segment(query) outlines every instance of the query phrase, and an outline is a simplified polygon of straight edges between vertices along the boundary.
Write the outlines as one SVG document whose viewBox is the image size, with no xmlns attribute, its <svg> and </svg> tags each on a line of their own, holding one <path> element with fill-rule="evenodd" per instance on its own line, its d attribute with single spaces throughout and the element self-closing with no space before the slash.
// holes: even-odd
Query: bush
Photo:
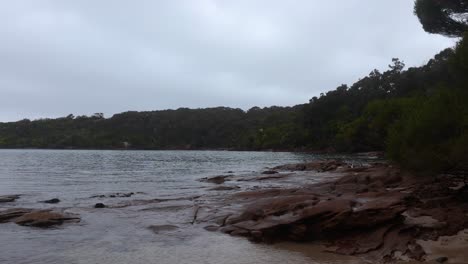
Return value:
<svg viewBox="0 0 468 264">
<path fill-rule="evenodd" d="M 464 92 L 456 90 L 444 88 L 407 111 L 403 116 L 401 120 L 398 121 L 390 128 L 387 143 L 387 153 L 390 158 L 398 162 L 407 168 L 423 172 L 442 172 L 465 169 L 467 164 L 468 128 L 468 96 Z"/>
</svg>

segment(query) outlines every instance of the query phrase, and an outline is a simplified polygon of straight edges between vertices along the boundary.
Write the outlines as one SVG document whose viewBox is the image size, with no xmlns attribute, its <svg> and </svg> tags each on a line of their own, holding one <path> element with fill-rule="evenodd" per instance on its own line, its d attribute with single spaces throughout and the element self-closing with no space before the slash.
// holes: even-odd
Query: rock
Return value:
<svg viewBox="0 0 468 264">
<path fill-rule="evenodd" d="M 21 216 L 32 211 L 32 209 L 14 208 L 16 209 L 8 209 L 0 212 L 0 223 L 4 223 L 9 221 L 13 219 Z"/>
<path fill-rule="evenodd" d="M 334 243 L 335 249 L 330 250 L 330 251 L 341 254 L 353 255 L 354 254 L 363 254 L 381 247 L 384 242 L 385 235 L 391 228 L 391 226 L 386 225 L 367 232 L 358 232 L 348 237 L 341 238 Z"/>
<path fill-rule="evenodd" d="M 448 259 L 447 257 L 440 257 L 435 260 L 437 263 L 445 263 L 449 260 Z"/>
<path fill-rule="evenodd" d="M 206 210 L 208 217 L 199 217 L 196 222 L 212 224 L 205 228 L 213 231 L 217 230 L 235 236 L 243 236 L 254 242 L 302 241 L 321 241 L 326 243 L 333 252 L 352 255 L 364 255 L 375 263 L 391 262 L 400 258 L 422 261 L 427 251 L 417 244 L 417 240 L 435 240 L 442 236 L 451 236 L 468 226 L 468 202 L 459 195 L 460 191 L 449 187 L 457 186 L 456 179 L 448 178 L 437 182 L 427 177 L 417 177 L 395 165 L 384 163 L 374 163 L 358 167 L 349 166 L 339 161 L 317 161 L 308 163 L 293 164 L 276 167 L 272 170 L 327 171 L 337 171 L 328 175 L 333 180 L 293 187 L 281 188 L 274 186 L 268 188 L 250 187 L 250 191 L 236 192 L 218 202 L 222 207 Z M 234 180 L 240 181 L 259 182 L 266 179 L 271 180 L 280 179 L 285 173 L 276 174 L 267 172 L 263 175 L 249 176 Z M 450 262 L 445 258 L 440 258 L 439 263 Z M 225 186 L 219 186 L 220 191 Z"/>
<path fill-rule="evenodd" d="M 126 193 L 121 193 L 117 192 L 119 193 L 113 193 L 105 195 L 105 194 L 100 195 L 96 195 L 89 197 L 92 198 L 127 198 L 132 196 L 136 193 L 132 192 Z"/>
<path fill-rule="evenodd" d="M 177 229 L 178 229 L 178 227 L 173 225 L 154 225 L 147 227 L 154 232 L 156 234 L 161 233 L 159 232 L 164 232 L 173 231 Z"/>
<path fill-rule="evenodd" d="M 3 196 L 0 196 L 0 203 L 13 202 L 21 196 L 19 195 L 7 195 Z"/>
<path fill-rule="evenodd" d="M 412 226 L 417 226 L 425 228 L 439 229 L 444 227 L 448 224 L 444 222 L 440 222 L 430 216 L 426 216 L 412 217 L 406 212 L 401 215 L 405 216 L 405 225 Z"/>
<path fill-rule="evenodd" d="M 334 160 L 327 160 L 323 161 L 315 161 L 304 163 L 294 164 L 290 164 L 274 167 L 273 170 L 299 171 L 316 171 L 323 172 L 335 170 L 339 168 L 340 167 L 346 165 L 343 162 Z"/>
<path fill-rule="evenodd" d="M 44 228 L 56 225 L 60 225 L 67 221 L 80 221 L 79 217 L 75 216 L 76 215 L 65 214 L 48 210 L 37 210 L 20 208 L 16 209 L 10 209 L 0 212 L 0 223 L 12 221 L 19 225 L 25 226 L 42 227 Z"/>
<path fill-rule="evenodd" d="M 199 180 L 203 182 L 208 182 L 216 184 L 223 184 L 229 176 L 230 175 L 221 175 L 217 176 L 209 178 L 203 178 Z"/>
<path fill-rule="evenodd" d="M 211 232 L 214 232 L 219 230 L 219 227 L 217 226 L 212 225 L 208 226 L 205 226 L 204 229 Z"/>
<path fill-rule="evenodd" d="M 307 167 L 305 163 L 302 163 L 298 164 L 288 164 L 275 167 L 273 169 L 277 170 L 292 171 L 304 171 L 308 168 Z"/>
<path fill-rule="evenodd" d="M 53 198 L 53 199 L 42 201 L 43 203 L 54 204 L 61 202 L 59 201 L 61 200 L 57 198 Z"/>
<path fill-rule="evenodd" d="M 96 203 L 94 207 L 95 208 L 105 208 L 106 206 L 102 203 Z"/>
<path fill-rule="evenodd" d="M 278 171 L 271 170 L 268 170 L 263 172 L 261 173 L 263 174 L 269 175 L 274 174 L 278 174 Z"/>
<path fill-rule="evenodd" d="M 253 179 L 253 181 L 261 181 L 270 180 L 281 179 L 289 177 L 292 174 L 273 174 L 275 175 L 271 175 L 261 176 Z"/>
<path fill-rule="evenodd" d="M 391 226 L 397 224 L 402 224 L 404 219 L 400 214 L 406 210 L 405 201 L 406 194 L 398 192 L 388 192 L 384 193 L 372 192 L 357 194 L 353 191 L 346 192 L 339 197 L 327 193 L 326 189 L 318 198 L 316 194 L 301 189 L 291 190 L 278 190 L 253 191 L 236 194 L 234 197 L 242 198 L 246 205 L 240 214 L 234 214 L 227 219 L 225 225 L 221 230 L 237 236 L 245 236 L 255 241 L 273 242 L 280 240 L 305 241 L 318 240 L 322 238 L 335 239 L 348 236 L 360 238 L 360 244 L 353 239 L 349 240 L 351 247 L 342 246 L 340 252 L 363 252 L 376 249 L 383 243 L 384 236 Z"/>
<path fill-rule="evenodd" d="M 15 223 L 19 225 L 26 226 L 40 227 L 44 228 L 62 224 L 66 221 L 73 221 L 71 220 L 79 221 L 79 217 L 64 214 L 56 212 L 41 210 L 37 211 L 33 211 L 22 215 L 14 220 Z"/>
<path fill-rule="evenodd" d="M 238 186 L 218 186 L 220 187 L 215 187 L 208 190 L 212 191 L 226 191 L 240 189 L 240 187 Z"/>
</svg>

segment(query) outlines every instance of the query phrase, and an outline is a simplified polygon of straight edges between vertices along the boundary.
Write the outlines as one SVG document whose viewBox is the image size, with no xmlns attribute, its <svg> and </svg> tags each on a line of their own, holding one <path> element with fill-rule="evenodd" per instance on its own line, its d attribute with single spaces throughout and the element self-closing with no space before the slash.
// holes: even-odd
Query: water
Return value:
<svg viewBox="0 0 468 264">
<path fill-rule="evenodd" d="M 53 229 L 42 229 L 19 226 L 13 223 L 0 224 L 0 263 L 137 263 L 202 263 L 206 264 L 255 263 L 355 263 L 355 259 L 321 253 L 318 247 L 288 244 L 272 245 L 253 244 L 244 239 L 204 230 L 199 224 L 192 225 L 194 198 L 205 200 L 214 199 L 226 193 L 207 191 L 213 184 L 200 182 L 199 178 L 224 174 L 251 175 L 268 167 L 318 158 L 308 154 L 261 152 L 193 151 L 101 151 L 67 150 L 0 150 L 0 195 L 11 194 L 23 194 L 15 203 L 0 204 L 0 209 L 13 207 L 36 208 L 54 208 L 81 215 L 81 222 L 67 224 Z M 131 197 L 92 197 L 117 193 L 136 193 Z M 171 225 L 171 229 L 155 232 L 148 227 L 156 225 Z M 38 202 L 53 198 L 59 198 L 61 203 L 53 205 Z M 94 209 L 93 204 L 102 202 L 115 208 Z M 156 203 L 144 202 L 155 198 L 170 200 Z"/>
</svg>

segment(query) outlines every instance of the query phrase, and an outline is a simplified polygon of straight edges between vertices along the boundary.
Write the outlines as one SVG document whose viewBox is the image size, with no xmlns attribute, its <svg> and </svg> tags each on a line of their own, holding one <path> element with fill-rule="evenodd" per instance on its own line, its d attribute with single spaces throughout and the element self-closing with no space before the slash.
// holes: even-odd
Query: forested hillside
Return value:
<svg viewBox="0 0 468 264">
<path fill-rule="evenodd" d="M 208 149 L 212 148 L 245 149 L 286 148 L 302 145 L 306 142 L 296 142 L 304 136 L 296 134 L 301 131 L 303 104 L 291 108 L 287 107 L 253 108 L 246 112 L 242 110 L 224 107 L 201 109 L 192 109 L 182 108 L 175 110 L 169 110 L 146 112 L 125 112 L 106 119 L 99 113 L 92 116 L 69 116 L 56 119 L 44 119 L 32 121 L 26 120 L 10 123 L 0 124 L 0 145 L 4 147 L 63 148 L 124 148 L 124 143 L 128 143 L 126 147 L 141 149 Z"/>
<path fill-rule="evenodd" d="M 466 35 L 468 6 L 467 1 L 416 0 L 415 12 L 427 32 L 461 38 L 455 48 L 441 51 L 424 66 L 405 69 L 404 63 L 398 59 L 393 59 L 386 72 L 374 70 L 367 76 L 350 85 L 342 85 L 333 90 L 312 99 L 306 104 L 288 107 L 253 108 L 247 111 L 224 107 L 201 109 L 186 109 L 140 112 L 125 112 L 105 119 L 102 114 L 75 117 L 71 115 L 59 119 L 24 120 L 8 123 L 0 123 L 0 147 L 7 148 L 119 148 L 154 149 L 231 149 L 254 150 L 274 149 L 285 150 L 321 150 L 351 152 L 385 150 L 388 157 L 411 169 L 434 171 L 468 170 L 468 35 Z"/>
</svg>

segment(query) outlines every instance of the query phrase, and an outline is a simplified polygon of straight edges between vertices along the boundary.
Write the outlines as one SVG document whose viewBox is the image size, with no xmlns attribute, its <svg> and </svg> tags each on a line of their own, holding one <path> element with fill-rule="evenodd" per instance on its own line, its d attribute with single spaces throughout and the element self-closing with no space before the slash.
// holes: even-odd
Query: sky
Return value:
<svg viewBox="0 0 468 264">
<path fill-rule="evenodd" d="M 183 107 L 196 108 L 224 106 L 247 110 L 254 106 L 289 106 L 305 103 L 312 97 L 336 88 L 340 84 L 351 84 L 375 69 L 386 70 L 392 58 L 398 57 L 409 66 L 421 66 L 440 50 L 454 45 L 454 40 L 426 33 L 413 13 L 413 0 L 290 0 L 140 0 L 136 1 L 120 0 L 0 0 L 0 122 L 23 119 L 52 118 L 73 115 L 88 115 L 99 112 L 109 117 L 116 113 L 127 111 L 148 111 Z"/>
</svg>

